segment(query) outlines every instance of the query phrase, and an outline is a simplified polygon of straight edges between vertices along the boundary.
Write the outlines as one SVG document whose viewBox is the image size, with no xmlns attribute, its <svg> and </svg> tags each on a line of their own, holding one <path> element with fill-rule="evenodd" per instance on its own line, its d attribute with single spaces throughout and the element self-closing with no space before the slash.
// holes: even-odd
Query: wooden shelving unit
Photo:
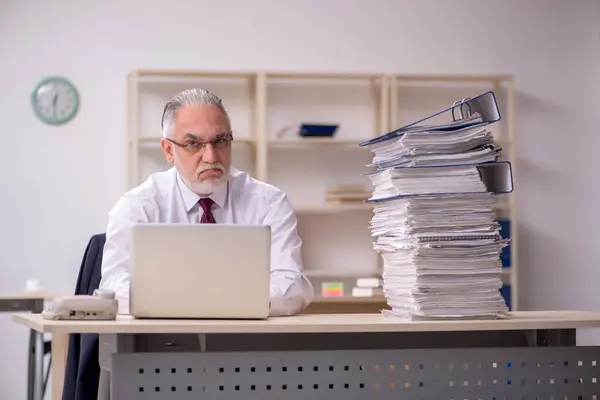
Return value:
<svg viewBox="0 0 600 400">
<path fill-rule="evenodd" d="M 160 150 L 160 116 L 165 102 L 182 89 L 197 86 L 212 90 L 222 98 L 231 118 L 234 135 L 233 148 L 233 165 L 252 174 L 255 178 L 274 184 L 286 192 L 297 213 L 300 233 L 303 240 L 305 267 L 308 275 L 325 273 L 361 277 L 379 274 L 380 258 L 373 250 L 368 224 L 372 214 L 370 205 L 361 203 L 336 204 L 324 201 L 328 186 L 369 184 L 364 175 L 373 155 L 368 150 L 356 147 L 358 143 L 451 105 L 456 100 L 493 89 L 499 99 L 503 120 L 493 128 L 509 159 L 514 163 L 514 99 L 512 78 L 508 76 L 440 76 L 418 75 L 308 73 L 151 70 L 135 70 L 128 75 L 127 172 L 127 189 L 137 186 L 152 172 L 168 168 Z M 514 195 L 498 204 L 498 214 L 512 221 L 512 264 L 507 280 L 510 284 L 512 309 L 518 309 L 518 292 Z M 340 126 L 333 138 L 300 138 L 292 128 L 301 123 L 334 123 Z"/>
</svg>

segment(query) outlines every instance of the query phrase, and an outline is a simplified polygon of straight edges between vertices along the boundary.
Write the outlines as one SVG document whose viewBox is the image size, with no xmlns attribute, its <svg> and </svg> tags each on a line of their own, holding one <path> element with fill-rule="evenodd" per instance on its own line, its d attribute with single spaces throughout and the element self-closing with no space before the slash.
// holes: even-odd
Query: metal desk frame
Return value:
<svg viewBox="0 0 600 400">
<path fill-rule="evenodd" d="M 541 398 L 569 398 L 600 399 L 600 347 L 575 347 L 576 329 L 535 329 L 531 330 L 400 332 L 201 334 L 100 334 L 101 395 L 99 399 L 127 400 L 148 399 L 327 399 L 416 399 Z"/>
<path fill-rule="evenodd" d="M 43 334 L 30 328 L 28 348 L 28 364 L 27 387 L 27 400 L 43 400 L 45 391 L 46 384 L 50 370 L 50 364 L 45 377 L 43 370 L 43 360 L 45 352 L 44 338 Z M 16 295 L 15 298 L 0 298 L 0 312 L 8 312 L 29 311 L 33 313 L 42 313 L 44 306 L 44 298 L 19 298 Z"/>
</svg>

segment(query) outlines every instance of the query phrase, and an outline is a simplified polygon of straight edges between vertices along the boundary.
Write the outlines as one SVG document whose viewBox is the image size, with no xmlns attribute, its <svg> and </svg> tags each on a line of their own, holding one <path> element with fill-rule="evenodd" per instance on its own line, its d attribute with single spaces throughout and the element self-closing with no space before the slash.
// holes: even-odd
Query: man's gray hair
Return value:
<svg viewBox="0 0 600 400">
<path fill-rule="evenodd" d="M 230 125 L 230 118 L 222 103 L 221 98 L 206 89 L 196 88 L 191 88 L 182 91 L 175 96 L 165 105 L 161 121 L 161 126 L 163 137 L 167 137 L 171 135 L 173 121 L 176 113 L 178 110 L 184 107 L 201 106 L 214 106 L 220 109 Z"/>
</svg>

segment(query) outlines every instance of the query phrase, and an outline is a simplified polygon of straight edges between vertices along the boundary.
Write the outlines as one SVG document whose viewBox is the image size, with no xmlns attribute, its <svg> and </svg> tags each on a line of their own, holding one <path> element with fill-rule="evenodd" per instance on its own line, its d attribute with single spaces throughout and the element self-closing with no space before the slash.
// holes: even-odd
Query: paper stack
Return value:
<svg viewBox="0 0 600 400">
<path fill-rule="evenodd" d="M 498 174 L 488 174 L 486 168 L 498 166 L 498 157 L 501 150 L 494 145 L 493 135 L 479 115 L 475 114 L 466 119 L 439 126 L 412 126 L 393 135 L 366 144 L 374 154 L 373 164 L 378 170 L 368 175 L 374 187 L 370 201 L 375 203 L 370 227 L 374 240 L 374 247 L 383 259 L 383 291 L 390 309 L 383 313 L 409 319 L 464 318 L 496 318 L 509 311 L 500 292 L 502 285 L 502 269 L 500 254 L 507 241 L 501 238 L 493 209 L 496 193 L 490 191 Z M 512 175 L 509 183 L 512 189 Z"/>
</svg>

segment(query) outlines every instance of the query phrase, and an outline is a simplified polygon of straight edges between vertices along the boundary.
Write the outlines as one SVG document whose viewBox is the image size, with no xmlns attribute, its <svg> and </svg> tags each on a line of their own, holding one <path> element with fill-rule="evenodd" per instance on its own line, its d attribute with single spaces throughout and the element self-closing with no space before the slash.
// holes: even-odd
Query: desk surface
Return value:
<svg viewBox="0 0 600 400">
<path fill-rule="evenodd" d="M 51 321 L 43 319 L 40 314 L 14 314 L 13 320 L 39 332 L 72 333 L 323 333 L 346 332 L 415 332 L 438 331 L 472 331 L 546 329 L 566 329 L 600 327 L 600 313 L 577 311 L 526 311 L 511 313 L 507 319 L 487 320 L 434 321 L 405 321 L 376 314 L 311 314 L 286 317 L 278 317 L 265 320 L 153 320 L 137 319 L 127 316 L 119 316 L 116 321 Z"/>
</svg>

